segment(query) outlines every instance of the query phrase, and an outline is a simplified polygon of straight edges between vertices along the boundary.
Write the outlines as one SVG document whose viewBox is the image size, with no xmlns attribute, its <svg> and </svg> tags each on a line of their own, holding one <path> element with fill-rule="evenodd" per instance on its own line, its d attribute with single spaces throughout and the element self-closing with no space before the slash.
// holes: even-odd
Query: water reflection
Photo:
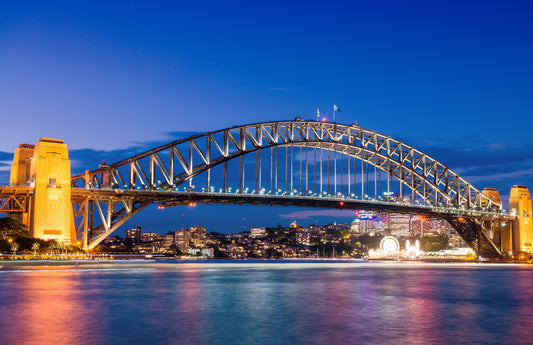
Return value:
<svg viewBox="0 0 533 345">
<path fill-rule="evenodd" d="M 8 328 L 9 332 L 3 332 L 3 342 L 14 344 L 47 344 L 68 343 L 73 344 L 91 340 L 91 335 L 81 331 L 80 317 L 84 308 L 83 296 L 79 294 L 80 288 L 79 275 L 71 272 L 51 271 L 49 272 L 32 272 L 26 275 L 19 275 L 3 282 L 2 304 L 0 308 L 2 316 L 2 329 Z"/>
<path fill-rule="evenodd" d="M 532 298 L 533 270 L 520 266 L 468 265 L 353 264 L 285 264 L 277 262 L 256 264 L 170 264 L 108 269 L 74 269 L 10 272 L 0 271 L 0 330 L 3 344 L 225 344 L 319 344 L 356 343 L 375 344 L 394 343 L 417 344 L 466 343 L 525 343 L 533 336 L 533 313 L 529 307 Z"/>
<path fill-rule="evenodd" d="M 501 318 L 508 322 L 511 330 L 512 342 L 517 343 L 521 343 L 525 339 L 533 341 L 533 309 L 531 306 L 533 299 L 533 291 L 531 288 L 533 285 L 533 271 L 525 269 L 521 269 L 516 271 L 516 276 L 512 284 L 513 288 L 509 292 L 511 298 L 509 302 L 514 311 L 512 313 L 505 315 L 501 315 Z"/>
</svg>

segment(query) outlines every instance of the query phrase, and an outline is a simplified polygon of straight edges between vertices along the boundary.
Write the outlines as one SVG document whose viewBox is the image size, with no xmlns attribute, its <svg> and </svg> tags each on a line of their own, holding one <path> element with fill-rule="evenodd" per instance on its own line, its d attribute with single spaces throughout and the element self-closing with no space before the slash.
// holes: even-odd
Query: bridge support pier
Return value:
<svg viewBox="0 0 533 345">
<path fill-rule="evenodd" d="M 37 145 L 22 145 L 16 150 L 13 163 L 11 168 L 10 185 L 15 186 L 29 186 L 35 188 L 28 215 L 23 215 L 23 220 L 28 227 L 33 237 L 44 239 L 53 239 L 66 244 L 77 244 L 71 201 L 71 186 L 70 161 L 68 155 L 67 145 L 60 139 L 41 138 Z"/>
<path fill-rule="evenodd" d="M 511 190 L 509 202 L 509 211 L 510 215 L 516 215 L 516 219 L 513 223 L 512 242 L 512 247 L 513 251 L 532 253 L 533 251 L 533 232 L 532 209 L 531 199 L 528 188 L 522 185 L 515 185 Z"/>
<path fill-rule="evenodd" d="M 509 233 L 509 224 L 502 225 L 499 221 L 491 221 L 481 222 L 475 218 L 465 217 L 448 217 L 447 220 L 450 224 L 461 236 L 470 247 L 477 253 L 478 257 L 493 259 L 501 259 L 504 255 L 504 247 L 509 244 L 509 240 L 507 242 L 502 238 Z"/>
</svg>

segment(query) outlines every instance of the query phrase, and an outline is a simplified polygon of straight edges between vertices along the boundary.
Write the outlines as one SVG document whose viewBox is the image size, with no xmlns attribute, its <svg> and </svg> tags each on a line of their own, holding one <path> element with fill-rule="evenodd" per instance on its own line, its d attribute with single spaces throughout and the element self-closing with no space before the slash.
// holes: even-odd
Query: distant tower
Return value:
<svg viewBox="0 0 533 345">
<path fill-rule="evenodd" d="M 13 187 L 18 187 L 22 186 L 27 187 L 30 185 L 30 176 L 31 166 L 35 145 L 21 144 L 15 151 L 13 161 L 11 167 L 9 185 Z M 30 212 L 16 213 L 8 216 L 16 218 L 23 222 L 27 226 L 29 226 L 29 215 L 32 210 L 27 210 Z"/>
<path fill-rule="evenodd" d="M 510 215 L 517 215 L 517 220 L 514 222 L 512 234 L 513 242 L 513 250 L 518 251 L 533 252 L 533 233 L 532 210 L 531 198 L 528 190 L 526 186 L 519 185 L 515 185 L 511 190 L 509 202 Z"/>
<path fill-rule="evenodd" d="M 513 250 L 513 239 L 511 227 L 509 224 L 503 223 L 501 226 L 500 238 L 502 250 L 506 252 Z M 490 188 L 486 187 L 482 192 L 484 195 L 494 202 L 501 205 L 501 201 L 499 191 L 495 188 Z M 481 202 L 482 206 L 487 206 L 489 202 L 485 199 L 482 199 Z M 501 206 L 498 208 L 496 208 L 501 210 Z"/>
<path fill-rule="evenodd" d="M 21 144 L 15 151 L 13 162 L 11 167 L 10 180 L 9 184 L 14 187 L 19 186 L 29 186 L 32 157 L 33 157 L 35 145 Z"/>
<path fill-rule="evenodd" d="M 32 200 L 32 209 L 30 223 L 30 231 L 35 238 L 52 239 L 69 244 L 76 243 L 76 237 L 73 216 L 71 197 L 71 178 L 70 161 L 68 155 L 67 145 L 60 139 L 41 138 L 35 146 L 32 159 L 30 173 L 30 185 L 35 187 L 34 196 Z"/>
<path fill-rule="evenodd" d="M 482 193 L 489 198 L 489 199 L 498 204 L 501 204 L 500 196 L 498 190 L 495 188 L 491 188 L 487 187 L 483 189 Z M 482 205 L 485 206 L 488 204 L 486 200 L 482 200 Z"/>
</svg>

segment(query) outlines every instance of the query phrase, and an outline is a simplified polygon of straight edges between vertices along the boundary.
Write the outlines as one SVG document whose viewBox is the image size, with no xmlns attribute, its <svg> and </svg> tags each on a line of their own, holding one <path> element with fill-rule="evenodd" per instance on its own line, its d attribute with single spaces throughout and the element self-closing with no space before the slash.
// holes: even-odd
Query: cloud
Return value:
<svg viewBox="0 0 533 345">
<path fill-rule="evenodd" d="M 522 184 L 533 187 L 533 142 L 515 144 L 490 141 L 490 138 L 471 135 L 459 138 L 434 138 L 428 141 L 420 140 L 415 141 L 408 137 L 405 141 L 425 153 L 436 159 L 453 170 L 466 180 L 477 188 L 481 189 L 487 186 L 494 187 L 501 191 L 506 192 L 515 184 Z"/>
<path fill-rule="evenodd" d="M 506 164 L 523 164 L 529 160 L 529 165 L 533 166 L 533 142 L 523 143 L 517 145 L 494 142 L 488 142 L 477 137 L 469 136 L 459 139 L 443 139 L 436 141 L 421 143 L 414 146 L 421 151 L 429 155 L 438 160 L 442 163 L 453 168 L 465 167 L 469 168 L 478 166 L 482 167 L 487 166 L 493 166 L 494 168 L 507 169 Z"/>
<path fill-rule="evenodd" d="M 318 217 L 354 217 L 354 210 L 304 210 L 302 211 L 296 211 L 286 214 L 281 214 L 279 218 L 288 219 L 306 219 Z"/>
<path fill-rule="evenodd" d="M 77 149 L 69 150 L 69 157 L 71 160 L 71 169 L 73 175 L 84 172 L 86 169 L 93 170 L 97 169 L 99 164 L 103 163 L 104 161 L 108 164 L 113 164 L 138 154 L 145 152 L 149 150 L 180 139 L 189 137 L 200 132 L 181 132 L 175 131 L 166 133 L 166 139 L 155 141 L 137 142 L 133 142 L 130 147 L 120 149 L 108 150 L 97 150 L 89 148 Z M 0 181 L 9 180 L 9 174 L 14 152 L 6 152 L 0 151 Z"/>
</svg>

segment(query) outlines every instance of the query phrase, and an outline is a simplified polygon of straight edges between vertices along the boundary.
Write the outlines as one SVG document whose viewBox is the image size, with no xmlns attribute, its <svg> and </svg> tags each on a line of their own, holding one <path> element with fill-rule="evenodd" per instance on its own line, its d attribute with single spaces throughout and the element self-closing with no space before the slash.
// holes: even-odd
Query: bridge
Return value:
<svg viewBox="0 0 533 345">
<path fill-rule="evenodd" d="M 160 208 L 200 203 L 231 203 L 312 207 L 379 211 L 388 213 L 419 214 L 446 220 L 478 254 L 487 257 L 501 257 L 509 251 L 532 251 L 533 231 L 529 193 L 525 186 L 516 186 L 511 193 L 510 215 L 503 209 L 498 192 L 491 187 L 481 191 L 452 170 L 432 157 L 405 143 L 377 132 L 354 125 L 301 120 L 297 118 L 293 121 L 276 121 L 239 126 L 195 135 L 169 143 L 110 165 L 103 164 L 94 170 L 71 176 L 67 149 L 62 140 L 42 138 L 36 145 L 20 145 L 15 153 L 9 186 L 0 187 L 0 211 L 18 215 L 30 228 L 35 237 L 59 239 L 71 243 L 79 242 L 85 249 L 92 249 L 132 217 L 152 203 L 158 203 Z"/>
</svg>

